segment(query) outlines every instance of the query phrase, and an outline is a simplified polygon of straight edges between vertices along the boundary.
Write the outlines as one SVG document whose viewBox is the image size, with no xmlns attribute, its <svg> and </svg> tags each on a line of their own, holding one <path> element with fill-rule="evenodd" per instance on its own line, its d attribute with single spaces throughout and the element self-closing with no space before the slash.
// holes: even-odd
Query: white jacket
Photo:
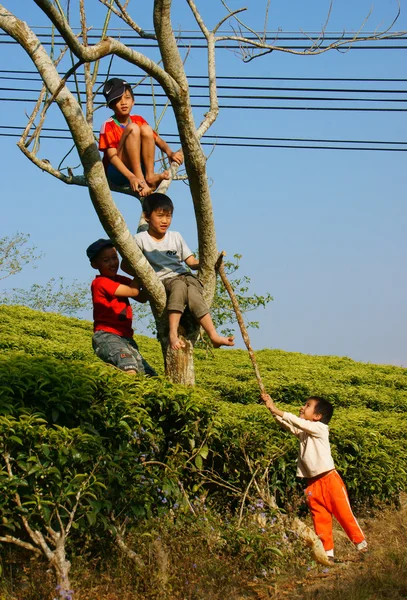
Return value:
<svg viewBox="0 0 407 600">
<path fill-rule="evenodd" d="M 277 421 L 286 429 L 290 431 L 300 439 L 300 445 L 297 464 L 297 476 L 304 478 L 311 478 L 335 468 L 331 453 L 329 439 L 329 426 L 319 421 L 310 421 L 296 416 L 290 413 L 284 412 L 282 417 L 274 415 Z"/>
</svg>

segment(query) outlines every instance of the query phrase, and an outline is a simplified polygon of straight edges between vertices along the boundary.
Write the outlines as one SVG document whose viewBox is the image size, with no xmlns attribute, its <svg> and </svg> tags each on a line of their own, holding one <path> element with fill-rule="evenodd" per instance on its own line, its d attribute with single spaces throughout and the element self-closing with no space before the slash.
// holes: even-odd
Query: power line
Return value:
<svg viewBox="0 0 407 600">
<path fill-rule="evenodd" d="M 218 84 L 216 89 L 221 90 L 278 91 L 313 92 L 334 93 L 361 93 L 384 94 L 407 94 L 407 89 L 400 90 L 392 89 L 381 89 L 345 88 L 327 88 L 305 87 L 284 87 L 276 86 L 268 87 L 260 86 L 226 85 Z M 43 83 L 39 75 L 35 78 L 26 77 L 0 76 L 0 80 L 11 81 L 33 81 Z M 11 87 L 0 87 L 0 91 L 31 92 L 40 92 L 36 89 Z M 189 89 L 208 89 L 208 84 L 190 84 Z M 140 87 L 151 89 L 151 84 L 142 82 L 136 85 L 138 91 Z M 144 94 L 137 91 L 137 96 L 147 96 L 151 97 L 151 92 Z M 84 85 L 85 81 L 78 77 L 78 83 Z M 155 92 L 155 96 L 165 96 L 165 94 Z M 264 96 L 249 96 L 255 98 L 264 98 Z M 191 94 L 191 97 L 205 97 L 203 96 L 195 95 Z M 98 91 L 95 95 L 102 95 L 102 91 Z M 230 97 L 218 95 L 218 97 Z M 84 89 L 81 93 L 85 93 Z"/>
<path fill-rule="evenodd" d="M 243 136 L 208 135 L 200 142 L 204 146 L 247 147 L 264 148 L 286 148 L 309 149 L 351 150 L 372 151 L 386 151 L 407 152 L 407 142 L 399 141 L 365 140 L 327 139 L 299 138 L 269 137 L 256 137 L 256 143 L 251 137 Z M 66 140 L 72 141 L 72 137 L 68 135 L 58 135 L 61 133 L 68 133 L 66 129 L 58 128 L 43 128 L 43 131 L 50 132 L 40 137 L 45 139 Z M 4 125 L 0 125 L 0 137 L 20 137 L 24 127 L 20 127 Z M 178 138 L 178 134 L 172 133 L 162 134 L 166 138 Z M 376 148 L 372 145 L 385 146 L 406 146 L 404 147 L 380 147 Z M 7 132 L 1 130 L 19 130 L 21 133 Z M 226 142 L 221 140 L 237 140 L 233 142 Z M 269 143 L 272 142 L 285 142 L 285 144 L 279 143 Z M 206 138 L 213 138 L 212 142 Z M 360 146 L 353 146 L 356 144 Z"/>
<path fill-rule="evenodd" d="M 369 112 L 406 112 L 407 108 L 385 108 L 381 107 L 376 108 L 372 107 L 333 107 L 325 106 L 321 107 L 305 106 L 284 106 L 246 105 L 233 105 L 219 104 L 219 109 L 223 109 L 227 110 L 231 109 L 248 110 L 284 110 L 317 111 Z M 37 99 L 21 98 L 0 98 L 0 102 L 22 102 L 33 103 L 37 102 Z M 192 107 L 206 110 L 210 109 L 208 104 L 203 104 L 191 103 Z M 137 102 L 137 106 L 142 107 L 151 107 L 151 102 L 147 103 L 143 102 Z M 165 108 L 167 104 L 163 103 L 155 103 L 156 108 Z M 105 103 L 95 101 L 94 106 L 104 106 Z M 298 98 L 292 98 L 295 100 Z"/>
<path fill-rule="evenodd" d="M 274 148 L 277 149 L 297 149 L 320 150 L 330 150 L 353 151 L 368 151 L 391 152 L 407 152 L 407 149 L 401 148 L 380 148 L 358 147 L 325 146 L 299 145 L 269 144 L 265 145 L 253 144 L 240 144 L 220 143 L 216 146 L 240 147 Z M 45 135 L 41 137 L 44 139 L 67 140 L 71 140 L 72 138 L 60 136 Z M 0 137 L 21 137 L 17 134 L 0 133 Z M 213 146 L 212 143 L 203 141 L 202 146 Z"/>
<path fill-rule="evenodd" d="M 229 76 L 217 75 L 217 80 L 255 80 L 263 80 L 270 81 L 274 80 L 283 81 L 340 81 L 348 82 L 350 81 L 365 82 L 399 82 L 403 83 L 407 82 L 407 78 L 368 78 L 364 77 L 354 78 L 343 78 L 321 77 L 289 77 L 267 76 Z M 0 73 L 23 74 L 35 74 L 39 76 L 38 72 L 35 70 L 4 70 L 0 69 Z M 128 73 L 99 73 L 99 78 L 106 79 L 106 77 L 128 77 Z M 203 79 L 207 80 L 207 75 L 187 75 L 188 80 L 193 79 Z M 139 74 L 145 75 L 144 71 Z"/>
<path fill-rule="evenodd" d="M 362 45 L 356 45 L 356 41 L 348 45 L 344 45 L 341 47 L 343 51 L 348 50 L 403 50 L 407 49 L 407 45 L 381 45 L 380 40 L 374 45 L 368 45 L 361 41 L 357 42 Z M 244 50 L 248 51 L 257 50 L 253 46 L 240 44 L 239 45 L 231 41 L 227 42 L 223 42 L 223 45 L 218 47 L 218 50 Z M 178 48 L 187 50 L 196 49 L 207 49 L 206 44 L 178 44 Z M 310 48 L 299 45 L 285 45 L 280 47 L 286 50 L 304 51 Z M 134 48 L 138 49 L 143 48 L 152 48 L 151 44 L 141 43 L 136 44 L 125 44 L 129 48 Z M 62 47 L 66 46 L 66 42 L 41 42 L 44 47 L 52 46 L 57 47 Z M 13 40 L 0 40 L 0 45 L 5 45 L 18 44 L 18 42 Z M 318 45 L 318 50 L 327 50 L 331 47 L 328 45 Z"/>
<path fill-rule="evenodd" d="M 367 102 L 396 103 L 407 102 L 407 98 L 402 99 L 398 98 L 349 98 L 335 97 L 293 96 L 263 95 L 239 95 L 217 94 L 218 99 L 253 100 L 263 100 L 296 101 L 316 101 L 339 102 Z M 39 90 L 28 88 L 20 88 L 0 87 L 0 92 L 4 92 L 35 93 L 39 93 Z M 208 98 L 207 94 L 198 94 L 192 93 L 189 98 Z M 146 97 L 151 98 L 151 92 L 145 93 L 137 93 L 137 98 Z M 167 98 L 165 93 L 158 92 L 154 94 L 156 98 Z M 295 88 L 290 88 L 290 91 L 300 91 Z M 400 93 L 407 94 L 407 90 Z M 82 94 L 86 93 L 83 89 Z M 97 95 L 103 95 L 101 92 Z M 382 91 L 383 94 L 388 92 Z"/>
</svg>

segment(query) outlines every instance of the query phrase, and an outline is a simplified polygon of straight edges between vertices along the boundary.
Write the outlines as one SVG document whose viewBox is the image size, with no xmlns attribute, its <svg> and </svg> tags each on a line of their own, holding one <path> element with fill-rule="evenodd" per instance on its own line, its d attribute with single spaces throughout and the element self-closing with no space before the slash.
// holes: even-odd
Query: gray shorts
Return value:
<svg viewBox="0 0 407 600">
<path fill-rule="evenodd" d="M 203 286 L 197 277 L 189 273 L 166 278 L 162 281 L 167 294 L 167 310 L 171 311 L 175 311 L 183 313 L 187 306 L 194 317 L 198 321 L 209 312 L 209 310 L 203 298 Z"/>
<path fill-rule="evenodd" d="M 134 370 L 139 373 L 151 376 L 156 376 L 157 374 L 141 355 L 134 339 L 120 336 L 112 333 L 99 330 L 94 333 L 92 339 L 92 346 L 97 356 L 104 361 L 115 366 L 124 371 Z"/>
</svg>

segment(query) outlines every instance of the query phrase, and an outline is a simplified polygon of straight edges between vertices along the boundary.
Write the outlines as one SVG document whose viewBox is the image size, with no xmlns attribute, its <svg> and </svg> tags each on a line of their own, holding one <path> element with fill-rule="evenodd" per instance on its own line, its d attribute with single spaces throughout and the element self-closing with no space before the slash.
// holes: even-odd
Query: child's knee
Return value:
<svg viewBox="0 0 407 600">
<path fill-rule="evenodd" d="M 143 124 L 139 126 L 140 132 L 142 138 L 154 138 L 154 135 L 153 130 L 150 125 L 146 124 Z"/>
<path fill-rule="evenodd" d="M 127 135 L 131 135 L 133 136 L 140 137 L 140 128 L 138 124 L 134 123 L 131 123 L 126 126 L 126 131 Z"/>
</svg>

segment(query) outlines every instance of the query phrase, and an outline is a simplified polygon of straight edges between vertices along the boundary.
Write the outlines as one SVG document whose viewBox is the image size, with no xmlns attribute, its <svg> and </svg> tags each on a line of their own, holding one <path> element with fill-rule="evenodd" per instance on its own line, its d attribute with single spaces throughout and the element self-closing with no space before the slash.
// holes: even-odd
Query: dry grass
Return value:
<svg viewBox="0 0 407 600">
<path fill-rule="evenodd" d="M 407 600 L 407 497 L 403 497 L 401 510 L 382 510 L 370 518 L 360 519 L 369 543 L 369 552 L 362 556 L 358 555 L 339 527 L 335 533 L 337 558 L 343 561 L 328 570 L 305 561 L 303 552 L 291 556 L 291 562 L 264 577 L 255 577 L 249 564 L 223 552 L 204 552 L 208 542 L 202 536 L 188 537 L 191 533 L 180 531 L 172 539 L 163 537 L 161 544 L 151 544 L 151 561 L 144 572 L 135 572 L 132 563 L 118 554 L 106 558 L 101 556 L 90 561 L 85 559 L 73 561 L 75 600 L 222 600 L 226 597 L 231 600 L 341 600 Z M 56 596 L 52 575 L 41 561 L 26 561 L 23 566 L 17 562 L 17 555 L 10 551 L 8 559 L 16 563 L 5 568 L 0 584 L 0 600 L 53 600 Z M 3 554 L 3 565 L 8 558 Z"/>
<path fill-rule="evenodd" d="M 374 518 L 363 520 L 362 525 L 365 531 L 369 544 L 369 552 L 361 556 L 355 553 L 344 535 L 338 531 L 336 537 L 338 541 L 336 555 L 344 561 L 336 565 L 326 573 L 314 573 L 305 578 L 290 597 L 294 599 L 309 600 L 319 599 L 330 600 L 398 600 L 407 599 L 407 497 L 403 496 L 400 511 L 386 510 L 376 513 Z"/>
</svg>

